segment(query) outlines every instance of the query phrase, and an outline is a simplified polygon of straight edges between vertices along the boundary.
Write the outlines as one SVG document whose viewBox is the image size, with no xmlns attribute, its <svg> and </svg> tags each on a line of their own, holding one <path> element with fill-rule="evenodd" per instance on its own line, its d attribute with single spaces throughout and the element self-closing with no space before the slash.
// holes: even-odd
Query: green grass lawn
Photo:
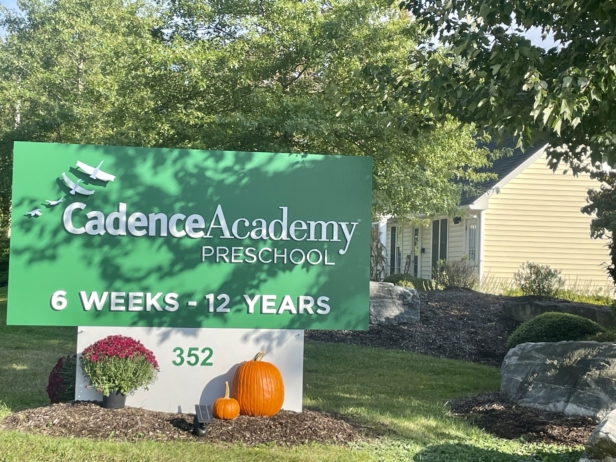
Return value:
<svg viewBox="0 0 616 462">
<path fill-rule="evenodd" d="M 290 449 L 268 446 L 246 448 L 239 445 L 228 447 L 191 443 L 160 443 L 154 442 L 124 443 L 32 435 L 0 430 L 0 461 L 27 461 L 34 460 L 63 461 L 167 461 L 184 460 L 225 461 L 368 461 L 377 460 L 437 462 L 491 462 L 495 461 L 530 462 L 551 462 L 578 461 L 582 451 L 556 446 L 542 446 L 498 439 L 448 414 L 445 402 L 451 398 L 499 389 L 499 371 L 495 368 L 457 361 L 439 359 L 412 353 L 306 341 L 305 354 L 304 403 L 307 407 L 345 415 L 366 426 L 384 430 L 384 436 L 377 440 L 346 447 L 311 445 Z M 45 391 L 48 374 L 59 356 L 75 352 L 76 328 L 24 327 L 5 326 L 6 312 L 6 288 L 0 290 L 0 415 L 26 408 L 49 404 Z"/>
</svg>

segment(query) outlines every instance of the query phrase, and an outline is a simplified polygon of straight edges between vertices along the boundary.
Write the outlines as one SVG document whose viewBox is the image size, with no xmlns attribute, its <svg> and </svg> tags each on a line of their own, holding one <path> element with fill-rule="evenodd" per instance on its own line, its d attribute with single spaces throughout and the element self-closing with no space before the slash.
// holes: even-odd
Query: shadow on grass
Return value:
<svg viewBox="0 0 616 462">
<path fill-rule="evenodd" d="M 13 350 L 2 348 L 0 350 L 5 356 L 0 359 L 0 402 L 14 412 L 26 409 L 49 405 L 49 399 L 46 391 L 49 375 L 58 358 L 67 354 L 67 350 L 36 351 L 28 351 L 23 349 Z"/>
<path fill-rule="evenodd" d="M 440 439 L 463 441 L 473 433 L 483 433 L 459 419 L 449 416 L 445 402 L 450 399 L 499 389 L 499 372 L 495 368 L 469 363 L 430 357 L 408 352 L 313 342 L 305 342 L 305 375 L 304 404 L 309 407 L 339 414 L 377 431 L 385 428 L 401 437 L 428 444 Z"/>
<path fill-rule="evenodd" d="M 413 462 L 441 462 L 445 461 L 454 462 L 534 462 L 538 461 L 545 462 L 578 462 L 583 452 L 566 448 L 556 449 L 552 451 L 546 450 L 538 450 L 529 455 L 522 455 L 507 453 L 497 449 L 489 448 L 481 448 L 465 444 L 440 444 L 427 447 L 412 458 Z"/>
<path fill-rule="evenodd" d="M 0 288 L 0 416 L 9 411 L 15 412 L 20 410 L 42 406 L 49 404 L 46 389 L 49 374 L 58 358 L 75 351 L 76 344 L 77 328 L 72 327 L 5 326 L 6 314 L 6 288 Z"/>
</svg>

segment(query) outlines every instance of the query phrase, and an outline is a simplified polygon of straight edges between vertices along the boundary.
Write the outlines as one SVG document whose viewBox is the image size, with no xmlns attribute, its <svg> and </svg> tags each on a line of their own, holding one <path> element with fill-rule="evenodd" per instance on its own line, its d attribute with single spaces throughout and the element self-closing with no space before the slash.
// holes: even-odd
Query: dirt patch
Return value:
<svg viewBox="0 0 616 462">
<path fill-rule="evenodd" d="M 197 437 L 192 434 L 193 426 L 193 415 L 178 413 L 164 413 L 129 407 L 117 410 L 102 408 L 98 403 L 88 402 L 72 402 L 59 404 L 17 412 L 6 417 L 0 427 L 7 429 L 38 433 L 51 436 L 74 437 L 86 437 L 96 439 L 131 441 L 143 440 L 203 442 L 216 443 L 242 443 L 248 446 L 271 443 L 287 446 L 293 446 L 310 442 L 329 444 L 344 444 L 362 439 L 365 432 L 338 417 L 324 413 L 310 410 L 299 413 L 288 411 L 282 411 L 270 418 L 241 416 L 231 421 L 216 420 L 208 426 L 208 431 L 205 437 Z"/>
<path fill-rule="evenodd" d="M 485 294 L 469 290 L 445 290 L 437 291 L 420 292 L 420 319 L 418 323 L 387 326 L 370 326 L 369 331 L 305 331 L 306 338 L 321 341 L 357 344 L 366 346 L 407 350 L 434 356 L 469 361 L 499 367 L 508 350 L 505 346 L 507 338 L 520 323 L 505 317 L 502 313 L 503 302 L 511 297 Z"/>
<path fill-rule="evenodd" d="M 452 401 L 448 403 L 453 414 L 471 421 L 477 426 L 498 437 L 515 440 L 521 438 L 526 441 L 565 445 L 570 446 L 584 445 L 588 437 L 597 425 L 598 421 L 589 417 L 572 417 L 559 413 L 538 410 L 515 405 L 508 402 L 497 393 L 490 393 L 473 397 Z"/>
</svg>

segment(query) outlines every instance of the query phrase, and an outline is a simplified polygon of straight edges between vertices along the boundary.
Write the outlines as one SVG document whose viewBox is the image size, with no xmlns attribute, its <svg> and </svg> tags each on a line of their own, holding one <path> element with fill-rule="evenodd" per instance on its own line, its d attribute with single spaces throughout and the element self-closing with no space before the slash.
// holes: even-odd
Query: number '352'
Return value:
<svg viewBox="0 0 616 462">
<path fill-rule="evenodd" d="M 189 347 L 186 353 L 184 349 L 180 347 L 177 347 L 172 350 L 176 354 L 176 358 L 171 363 L 176 366 L 181 366 L 185 364 L 189 366 L 212 366 L 213 364 L 210 360 L 213 354 L 213 350 L 208 347 L 204 347 L 199 351 L 199 347 Z"/>
</svg>

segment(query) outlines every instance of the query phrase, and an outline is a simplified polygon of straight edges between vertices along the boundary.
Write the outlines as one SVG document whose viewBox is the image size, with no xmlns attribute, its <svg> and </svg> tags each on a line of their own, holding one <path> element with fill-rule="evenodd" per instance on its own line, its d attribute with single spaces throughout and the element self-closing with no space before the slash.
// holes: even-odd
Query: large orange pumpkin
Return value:
<svg viewBox="0 0 616 462">
<path fill-rule="evenodd" d="M 229 386 L 228 382 L 225 382 L 225 396 L 217 399 L 214 403 L 213 408 L 213 413 L 214 417 L 219 419 L 226 420 L 231 420 L 235 418 L 239 415 L 240 409 L 239 403 L 234 399 L 229 397 Z"/>
<path fill-rule="evenodd" d="M 232 388 L 234 397 L 239 402 L 241 415 L 254 416 L 272 416 L 279 412 L 282 407 L 284 399 L 284 387 L 282 377 L 277 367 L 268 362 L 261 361 L 266 352 L 259 352 L 252 360 L 246 361 L 239 365 L 234 375 Z"/>
</svg>

